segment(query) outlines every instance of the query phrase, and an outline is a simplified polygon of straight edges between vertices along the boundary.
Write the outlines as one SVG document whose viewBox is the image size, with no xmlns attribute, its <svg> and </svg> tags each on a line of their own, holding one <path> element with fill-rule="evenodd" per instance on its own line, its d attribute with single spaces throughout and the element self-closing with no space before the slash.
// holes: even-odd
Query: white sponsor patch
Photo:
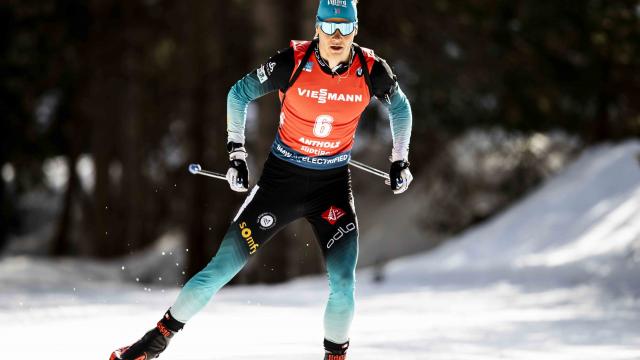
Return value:
<svg viewBox="0 0 640 360">
<path fill-rule="evenodd" d="M 347 6 L 347 1 L 345 0 L 328 0 L 328 4 L 334 6 L 338 6 L 346 8 Z"/>
<path fill-rule="evenodd" d="M 268 77 L 265 71 L 264 65 L 259 68 L 258 68 L 256 72 L 260 83 L 263 83 L 267 81 L 268 79 Z"/>
<path fill-rule="evenodd" d="M 276 217 L 274 214 L 266 212 L 268 213 L 266 213 L 261 214 L 258 218 L 258 222 L 262 230 L 267 230 L 275 226 L 276 222 Z"/>
</svg>

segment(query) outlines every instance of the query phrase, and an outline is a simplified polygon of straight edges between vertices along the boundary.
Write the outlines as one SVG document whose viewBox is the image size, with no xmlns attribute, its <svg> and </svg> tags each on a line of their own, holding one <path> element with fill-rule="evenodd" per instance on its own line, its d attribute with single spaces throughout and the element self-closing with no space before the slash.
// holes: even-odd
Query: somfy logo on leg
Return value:
<svg viewBox="0 0 640 360">
<path fill-rule="evenodd" d="M 238 224 L 242 238 L 244 239 L 248 247 L 249 253 L 249 255 L 253 255 L 257 250 L 259 246 L 259 245 L 254 239 L 252 235 L 252 230 L 247 226 L 246 222 L 240 222 L 242 223 Z"/>
<path fill-rule="evenodd" d="M 274 214 L 266 212 L 260 215 L 259 216 L 257 220 L 259 224 L 259 227 L 263 230 L 267 230 L 275 226 L 276 222 L 276 217 Z"/>
</svg>

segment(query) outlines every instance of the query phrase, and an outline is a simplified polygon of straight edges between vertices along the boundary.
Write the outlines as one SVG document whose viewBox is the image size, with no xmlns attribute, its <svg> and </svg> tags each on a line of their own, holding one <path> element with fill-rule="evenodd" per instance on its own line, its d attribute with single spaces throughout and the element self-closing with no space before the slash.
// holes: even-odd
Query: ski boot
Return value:
<svg viewBox="0 0 640 360">
<path fill-rule="evenodd" d="M 150 360 L 158 357 L 160 353 L 164 351 L 173 335 L 182 329 L 185 324 L 172 317 L 168 310 L 163 318 L 157 323 L 155 328 L 149 331 L 139 340 L 130 346 L 123 347 L 113 352 L 110 357 L 110 360 Z"/>
<path fill-rule="evenodd" d="M 325 355 L 324 360 L 346 360 L 346 352 L 349 346 L 349 342 L 341 344 L 334 343 L 330 341 L 325 339 L 324 341 Z"/>
</svg>

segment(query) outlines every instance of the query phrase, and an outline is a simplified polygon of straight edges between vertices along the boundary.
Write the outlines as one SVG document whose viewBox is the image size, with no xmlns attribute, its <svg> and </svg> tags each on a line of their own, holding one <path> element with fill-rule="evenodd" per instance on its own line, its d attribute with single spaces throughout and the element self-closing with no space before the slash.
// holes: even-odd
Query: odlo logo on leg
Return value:
<svg viewBox="0 0 640 360">
<path fill-rule="evenodd" d="M 327 244 L 327 249 L 331 248 L 331 247 L 335 242 L 339 240 L 347 234 L 351 232 L 356 229 L 356 227 L 354 223 L 348 223 L 344 228 L 342 227 L 338 227 L 338 232 L 336 232 Z"/>
<path fill-rule="evenodd" d="M 254 254 L 259 246 L 255 241 L 252 236 L 252 232 L 250 228 L 248 228 L 246 222 L 241 222 L 239 225 L 241 235 L 244 239 L 249 249 L 249 253 L 250 255 Z"/>
</svg>

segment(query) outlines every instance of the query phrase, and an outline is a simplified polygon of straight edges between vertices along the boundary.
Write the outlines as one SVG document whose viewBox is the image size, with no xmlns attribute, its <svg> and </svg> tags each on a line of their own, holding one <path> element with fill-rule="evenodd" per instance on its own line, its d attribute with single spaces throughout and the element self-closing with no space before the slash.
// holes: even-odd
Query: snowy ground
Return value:
<svg viewBox="0 0 640 360">
<path fill-rule="evenodd" d="M 640 142 L 629 142 L 621 145 L 595 148 L 585 153 L 575 164 L 503 214 L 467 232 L 437 250 L 390 263 L 385 270 L 385 282 L 375 283 L 370 269 L 359 272 L 357 315 L 353 326 L 350 359 L 449 359 L 472 360 L 487 359 L 601 360 L 640 359 L 640 167 L 638 161 Z M 178 289 L 122 283 L 120 265 L 12 257 L 0 261 L 0 335 L 5 359 L 106 359 L 113 348 L 130 343 L 152 326 L 176 297 Z M 202 360 L 225 359 L 303 360 L 322 359 L 322 313 L 327 287 L 323 278 L 305 278 L 284 285 L 225 288 L 176 338 L 161 359 Z"/>
</svg>

